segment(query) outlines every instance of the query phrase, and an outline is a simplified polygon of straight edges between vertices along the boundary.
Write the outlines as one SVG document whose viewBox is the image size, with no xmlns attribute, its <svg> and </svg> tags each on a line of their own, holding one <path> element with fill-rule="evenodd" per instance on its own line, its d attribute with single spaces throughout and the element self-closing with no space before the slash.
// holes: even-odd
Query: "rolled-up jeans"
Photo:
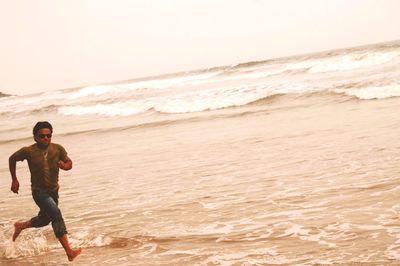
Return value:
<svg viewBox="0 0 400 266">
<path fill-rule="evenodd" d="M 65 224 L 60 210 L 58 207 L 58 199 L 59 197 L 57 192 L 50 192 L 32 191 L 32 195 L 35 202 L 40 209 L 40 210 L 37 216 L 31 219 L 31 223 L 33 227 L 42 227 L 48 225 L 51 221 L 52 227 L 56 237 L 59 238 L 66 234 L 67 232 Z"/>
</svg>

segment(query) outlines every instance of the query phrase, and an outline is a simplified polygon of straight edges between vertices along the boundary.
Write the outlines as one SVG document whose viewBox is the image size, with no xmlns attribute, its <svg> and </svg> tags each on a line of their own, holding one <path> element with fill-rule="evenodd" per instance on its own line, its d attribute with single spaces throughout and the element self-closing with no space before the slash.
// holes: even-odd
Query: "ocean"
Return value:
<svg viewBox="0 0 400 266">
<path fill-rule="evenodd" d="M 23 231 L 15 243 L 11 241 L 14 221 L 29 219 L 39 211 L 31 198 L 29 169 L 26 162 L 17 163 L 17 174 L 21 185 L 19 195 L 10 192 L 11 179 L 8 168 L 8 157 L 19 148 L 33 143 L 32 128 L 37 121 L 49 120 L 54 126 L 53 142 L 64 146 L 74 163 L 72 171 L 60 171 L 60 204 L 72 245 L 83 247 L 83 252 L 72 265 L 370 265 L 400 265 L 400 137 L 400 40 L 380 44 L 260 61 L 106 84 L 96 84 L 81 88 L 58 90 L 35 94 L 0 98 L 0 172 L 1 176 L 0 265 L 70 265 L 61 246 L 54 237 L 51 226 Z"/>
</svg>

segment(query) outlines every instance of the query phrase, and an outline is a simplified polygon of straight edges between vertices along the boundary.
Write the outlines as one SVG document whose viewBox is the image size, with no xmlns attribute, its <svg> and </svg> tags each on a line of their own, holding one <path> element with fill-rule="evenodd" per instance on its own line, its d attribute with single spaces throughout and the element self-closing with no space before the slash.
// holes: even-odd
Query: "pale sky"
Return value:
<svg viewBox="0 0 400 266">
<path fill-rule="evenodd" d="M 110 82 L 161 74 L 262 60 L 279 57 L 396 40 L 400 40 L 400 0 L 129 0 L 0 0 L 0 91 L 12 94 L 24 94 Z"/>
</svg>

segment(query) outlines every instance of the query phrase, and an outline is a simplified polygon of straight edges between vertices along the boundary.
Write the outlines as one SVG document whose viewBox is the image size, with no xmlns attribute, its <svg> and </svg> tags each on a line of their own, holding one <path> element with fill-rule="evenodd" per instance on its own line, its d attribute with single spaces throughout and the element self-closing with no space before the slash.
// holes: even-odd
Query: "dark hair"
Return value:
<svg viewBox="0 0 400 266">
<path fill-rule="evenodd" d="M 45 121 L 40 121 L 38 122 L 37 122 L 33 129 L 33 135 L 36 135 L 39 130 L 42 129 L 46 128 L 50 129 L 51 133 L 53 133 L 53 129 L 51 124 L 49 122 Z"/>
</svg>

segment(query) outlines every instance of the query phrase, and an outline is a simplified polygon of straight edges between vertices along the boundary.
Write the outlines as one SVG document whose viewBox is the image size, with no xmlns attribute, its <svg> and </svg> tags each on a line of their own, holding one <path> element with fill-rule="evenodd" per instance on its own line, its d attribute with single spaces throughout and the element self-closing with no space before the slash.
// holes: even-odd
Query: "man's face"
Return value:
<svg viewBox="0 0 400 266">
<path fill-rule="evenodd" d="M 41 129 L 35 134 L 34 138 L 37 143 L 41 146 L 46 147 L 50 144 L 51 140 L 51 136 L 52 134 L 50 129 L 46 128 L 42 129 Z"/>
</svg>

